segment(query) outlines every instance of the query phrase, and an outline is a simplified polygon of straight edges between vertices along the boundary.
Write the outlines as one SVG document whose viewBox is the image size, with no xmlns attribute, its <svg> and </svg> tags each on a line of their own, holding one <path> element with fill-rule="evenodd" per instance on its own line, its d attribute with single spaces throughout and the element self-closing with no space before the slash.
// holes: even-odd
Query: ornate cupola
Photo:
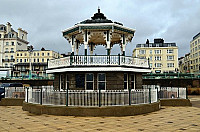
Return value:
<svg viewBox="0 0 200 132">
<path fill-rule="evenodd" d="M 87 49 L 89 46 L 90 52 L 91 56 L 92 55 L 94 50 L 97 45 L 103 45 L 106 47 L 107 51 L 107 55 L 110 55 L 110 51 L 112 48 L 114 44 L 119 44 L 121 48 L 122 54 L 123 55 L 125 55 L 125 48 L 128 42 L 131 42 L 135 32 L 135 29 L 131 29 L 123 26 L 123 24 L 118 22 L 114 22 L 111 20 L 107 19 L 105 15 L 101 13 L 99 8 L 98 7 L 98 12 L 94 14 L 91 18 L 92 19 L 88 19 L 76 24 L 72 27 L 63 31 L 63 35 L 69 42 L 71 46 L 72 50 L 72 54 L 73 56 L 75 51 L 78 56 L 79 46 L 84 43 L 85 55 L 87 55 Z"/>
</svg>

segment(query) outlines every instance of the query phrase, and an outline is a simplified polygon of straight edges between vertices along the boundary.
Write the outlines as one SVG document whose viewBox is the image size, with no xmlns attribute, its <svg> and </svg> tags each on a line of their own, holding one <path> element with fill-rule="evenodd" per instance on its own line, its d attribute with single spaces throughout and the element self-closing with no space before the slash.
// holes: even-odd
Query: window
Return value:
<svg viewBox="0 0 200 132">
<path fill-rule="evenodd" d="M 11 55 L 11 59 L 14 59 L 13 55 Z"/>
<path fill-rule="evenodd" d="M 34 59 L 34 62 L 36 62 L 36 59 Z"/>
<path fill-rule="evenodd" d="M 26 62 L 26 59 L 24 59 L 24 62 Z"/>
<path fill-rule="evenodd" d="M 36 53 L 34 53 L 34 56 L 36 56 Z"/>
<path fill-rule="evenodd" d="M 22 52 L 20 55 L 22 56 Z"/>
<path fill-rule="evenodd" d="M 133 73 L 131 76 L 131 89 L 135 89 L 135 75 Z"/>
<path fill-rule="evenodd" d="M 155 63 L 155 67 L 160 68 L 162 64 L 160 63 Z"/>
<path fill-rule="evenodd" d="M 37 62 L 39 62 L 39 59 L 37 59 Z"/>
<path fill-rule="evenodd" d="M 127 90 L 128 88 L 128 74 L 126 72 L 124 75 L 124 90 Z"/>
<path fill-rule="evenodd" d="M 92 73 L 87 73 L 86 76 L 86 90 L 93 90 L 94 84 L 94 77 Z"/>
<path fill-rule="evenodd" d="M 6 54 L 5 59 L 8 59 L 8 56 Z"/>
<path fill-rule="evenodd" d="M 76 74 L 75 76 L 76 84 L 76 88 L 83 88 L 84 90 L 85 86 L 85 74 Z"/>
<path fill-rule="evenodd" d="M 13 63 L 10 63 L 10 67 L 13 67 Z"/>
<path fill-rule="evenodd" d="M 167 49 L 167 53 L 173 53 L 173 49 Z"/>
<path fill-rule="evenodd" d="M 37 53 L 38 56 L 41 54 Z"/>
<path fill-rule="evenodd" d="M 18 58 L 17 61 L 18 62 L 19 62 Z"/>
<path fill-rule="evenodd" d="M 42 56 L 44 56 L 44 53 L 42 53 Z"/>
<path fill-rule="evenodd" d="M 9 42 L 6 42 L 7 47 L 9 44 Z"/>
<path fill-rule="evenodd" d="M 161 60 L 161 56 L 155 56 L 155 60 Z"/>
<path fill-rule="evenodd" d="M 14 46 L 14 42 L 11 42 L 11 45 Z"/>
<path fill-rule="evenodd" d="M 98 89 L 105 90 L 106 90 L 106 77 L 105 73 L 99 73 L 98 76 Z"/>
<path fill-rule="evenodd" d="M 42 62 L 44 62 L 44 59 L 42 59 Z"/>
<path fill-rule="evenodd" d="M 167 67 L 174 67 L 174 63 L 167 63 Z"/>
<path fill-rule="evenodd" d="M 26 52 L 25 55 L 26 56 L 27 56 Z"/>
<path fill-rule="evenodd" d="M 50 54 L 51 53 L 47 53 L 48 57 Z"/>
<path fill-rule="evenodd" d="M 152 56 L 151 55 L 149 59 L 150 59 L 151 62 L 152 60 Z"/>
<path fill-rule="evenodd" d="M 5 52 L 9 52 L 7 47 L 5 50 Z"/>
<path fill-rule="evenodd" d="M 6 62 L 5 67 L 8 67 L 8 64 Z"/>
<path fill-rule="evenodd" d="M 22 62 L 22 59 L 20 59 L 20 62 Z"/>
<path fill-rule="evenodd" d="M 151 53 L 149 54 L 152 54 L 152 50 L 148 51 Z"/>
<path fill-rule="evenodd" d="M 17 55 L 18 56 L 19 56 L 18 52 Z"/>
<path fill-rule="evenodd" d="M 151 64 L 150 62 L 149 67 L 152 68 L 152 63 Z"/>
<path fill-rule="evenodd" d="M 167 60 L 174 60 L 174 56 L 167 56 Z"/>
<path fill-rule="evenodd" d="M 139 50 L 139 54 L 146 54 L 146 50 Z"/>
<path fill-rule="evenodd" d="M 161 54 L 161 50 L 155 50 L 155 52 L 154 50 L 155 54 Z"/>
</svg>

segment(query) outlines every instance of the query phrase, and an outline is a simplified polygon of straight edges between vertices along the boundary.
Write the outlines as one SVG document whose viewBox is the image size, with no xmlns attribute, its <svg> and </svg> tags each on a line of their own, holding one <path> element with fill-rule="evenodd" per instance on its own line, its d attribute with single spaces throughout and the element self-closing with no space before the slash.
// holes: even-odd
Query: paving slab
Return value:
<svg viewBox="0 0 200 132">
<path fill-rule="evenodd" d="M 175 131 L 192 131 L 200 132 L 200 106 L 199 108 L 200 100 L 200 96 L 188 96 L 192 103 L 194 103 L 193 107 L 162 107 L 162 109 L 158 111 L 142 115 L 131 116 L 119 117 L 83 117 L 65 116 L 43 115 L 37 115 L 31 114 L 25 111 L 22 111 L 22 106 L 0 106 L 0 132 L 8 131 L 19 132 L 26 131 L 24 132 L 32 131 L 30 132 L 39 131 L 49 131 L 47 132 L 56 131 L 64 131 L 68 132 L 81 131 L 87 132 L 104 131 L 108 132 L 123 131 L 146 131 L 150 132 L 165 131 L 169 132 L 170 131 L 174 132 Z"/>
</svg>

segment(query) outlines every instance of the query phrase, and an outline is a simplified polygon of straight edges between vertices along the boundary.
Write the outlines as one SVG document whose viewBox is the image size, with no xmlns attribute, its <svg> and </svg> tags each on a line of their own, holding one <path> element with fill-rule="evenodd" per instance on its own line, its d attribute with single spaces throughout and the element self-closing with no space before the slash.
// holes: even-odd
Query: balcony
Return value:
<svg viewBox="0 0 200 132">
<path fill-rule="evenodd" d="M 148 60 L 146 59 L 142 59 L 125 56 L 69 56 L 67 57 L 58 59 L 50 60 L 48 62 L 48 69 L 53 69 L 62 67 L 77 66 L 121 66 L 132 67 L 136 67 L 149 68 Z"/>
</svg>

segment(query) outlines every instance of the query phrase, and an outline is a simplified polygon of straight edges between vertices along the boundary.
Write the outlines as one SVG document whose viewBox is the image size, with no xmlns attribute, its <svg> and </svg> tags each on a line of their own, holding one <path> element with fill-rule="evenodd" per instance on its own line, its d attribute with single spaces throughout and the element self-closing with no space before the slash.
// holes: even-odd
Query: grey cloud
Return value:
<svg viewBox="0 0 200 132">
<path fill-rule="evenodd" d="M 101 0 L 97 1 L 91 0 L 53 0 L 49 1 L 45 0 L 36 0 L 32 1 L 24 0 L 0 0 L 0 19 L 0 23 L 5 24 L 8 20 L 12 24 L 15 31 L 19 26 L 28 31 L 28 39 L 33 46 L 37 49 L 41 49 L 43 47 L 57 51 L 60 53 L 66 53 L 71 51 L 70 45 L 68 43 L 62 36 L 61 31 L 68 28 L 81 21 L 89 18 L 97 11 L 97 7 L 100 6 L 101 10 L 106 16 L 110 20 L 121 22 L 126 26 L 137 30 L 132 42 L 127 45 L 127 54 L 131 55 L 134 48 L 137 43 L 145 43 L 147 37 L 152 42 L 154 38 L 164 38 L 166 42 L 176 42 L 179 47 L 179 56 L 183 56 L 184 54 L 189 52 L 189 43 L 194 35 L 198 33 L 200 28 L 199 24 L 200 20 L 199 16 L 200 10 L 200 0 L 150 0 L 120 0 L 116 1 L 112 0 Z M 116 54 L 120 51 L 118 45 L 113 48 L 112 54 Z M 100 53 L 101 51 L 106 53 L 104 47 L 98 47 L 95 52 Z"/>
</svg>

